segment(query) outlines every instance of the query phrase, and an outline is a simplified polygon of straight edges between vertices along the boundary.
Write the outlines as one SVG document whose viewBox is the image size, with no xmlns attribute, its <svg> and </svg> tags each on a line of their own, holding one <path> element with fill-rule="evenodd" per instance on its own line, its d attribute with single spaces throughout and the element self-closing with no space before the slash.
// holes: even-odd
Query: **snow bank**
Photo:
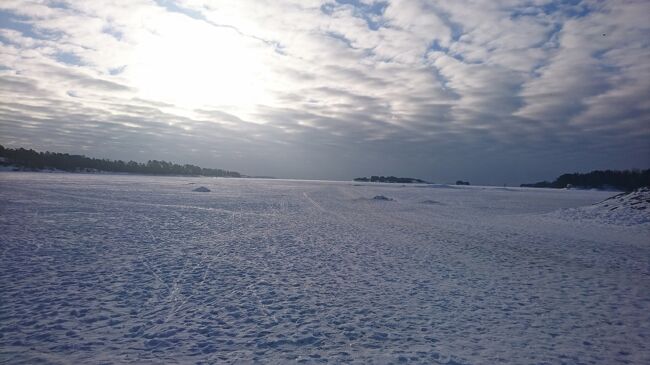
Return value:
<svg viewBox="0 0 650 365">
<path fill-rule="evenodd" d="M 600 202 L 590 206 L 569 209 L 565 209 L 551 213 L 552 216 L 563 219 L 569 219 L 583 221 L 597 221 L 595 222 L 615 225 L 628 226 L 650 223 L 650 188 L 642 188 L 632 192 L 619 194 Z"/>
</svg>

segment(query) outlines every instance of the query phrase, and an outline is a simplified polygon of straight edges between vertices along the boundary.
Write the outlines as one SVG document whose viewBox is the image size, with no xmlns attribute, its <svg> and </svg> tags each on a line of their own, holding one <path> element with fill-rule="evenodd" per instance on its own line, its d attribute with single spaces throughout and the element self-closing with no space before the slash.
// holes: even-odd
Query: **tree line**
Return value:
<svg viewBox="0 0 650 365">
<path fill-rule="evenodd" d="M 205 168 L 189 164 L 182 165 L 166 161 L 150 160 L 146 163 L 139 162 L 91 158 L 81 155 L 71 155 L 66 153 L 44 152 L 38 152 L 31 149 L 17 148 L 18 149 L 6 148 L 0 145 L 0 156 L 4 165 L 14 165 L 30 169 L 56 169 L 71 172 L 94 170 L 112 172 L 165 175 L 182 175 L 224 177 L 241 177 L 241 173 L 221 169 Z"/>
<path fill-rule="evenodd" d="M 564 174 L 560 176 L 552 182 L 544 181 L 531 184 L 521 184 L 522 187 L 564 188 L 569 187 L 594 188 L 614 188 L 625 191 L 631 191 L 643 187 L 650 186 L 650 169 L 642 170 L 635 169 L 631 170 L 607 170 L 603 171 L 599 170 L 592 171 L 588 173 L 578 173 Z"/>
</svg>

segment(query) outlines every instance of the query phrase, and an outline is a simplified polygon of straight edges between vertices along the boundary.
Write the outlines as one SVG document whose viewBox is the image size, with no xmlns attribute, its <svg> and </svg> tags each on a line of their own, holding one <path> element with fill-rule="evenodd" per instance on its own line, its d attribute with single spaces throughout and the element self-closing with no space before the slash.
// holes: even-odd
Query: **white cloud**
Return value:
<svg viewBox="0 0 650 365">
<path fill-rule="evenodd" d="M 74 2 L 26 1 L 6 0 L 0 6 L 12 22 L 0 26 L 0 125 L 3 143 L 53 149 L 58 145 L 74 152 L 74 144 L 97 144 L 98 152 L 117 157 L 145 149 L 152 154 L 173 150 L 182 159 L 213 166 L 209 156 L 201 159 L 184 147 L 209 150 L 231 169 L 262 169 L 251 173 L 282 175 L 293 170 L 297 177 L 348 177 L 364 165 L 387 169 L 368 173 L 407 173 L 434 178 L 431 162 L 422 161 L 423 156 L 465 156 L 465 171 L 472 171 L 473 158 L 488 150 L 522 154 L 534 162 L 544 150 L 553 149 L 566 154 L 581 154 L 575 148 L 585 141 L 610 155 L 630 156 L 630 151 L 648 151 L 650 75 L 646 61 L 649 54 L 647 15 L 650 7 L 646 1 L 565 3 L 543 0 L 471 1 L 391 1 L 386 4 L 361 0 L 357 6 L 329 1 L 214 1 L 186 0 L 174 2 L 129 1 L 117 2 L 90 1 Z M 302 169 L 288 169 L 284 160 L 273 163 L 268 155 L 304 154 Z M 340 168 L 322 172 L 308 163 L 308 157 L 320 161 L 329 158 L 340 162 Z M 589 167 L 598 167 L 598 153 L 586 146 L 579 160 Z M 647 156 L 631 161 L 620 158 L 616 163 L 648 165 Z M 350 157 L 353 152 L 374 151 L 371 158 Z M 380 161 L 394 161 L 398 155 L 401 162 L 383 168 Z"/>
</svg>

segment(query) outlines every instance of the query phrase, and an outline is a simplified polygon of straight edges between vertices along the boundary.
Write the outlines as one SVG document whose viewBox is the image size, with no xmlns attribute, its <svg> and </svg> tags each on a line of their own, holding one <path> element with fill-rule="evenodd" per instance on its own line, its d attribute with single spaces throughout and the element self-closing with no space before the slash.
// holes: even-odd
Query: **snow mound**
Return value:
<svg viewBox="0 0 650 365">
<path fill-rule="evenodd" d="M 210 192 L 211 190 L 206 187 L 202 186 L 199 187 L 192 190 L 195 192 Z"/>
<path fill-rule="evenodd" d="M 444 205 L 444 204 L 438 201 L 432 200 L 425 200 L 421 202 L 422 204 L 435 205 Z"/>
<path fill-rule="evenodd" d="M 650 223 L 650 188 L 641 188 L 632 192 L 622 193 L 590 206 L 562 210 L 554 213 L 558 218 L 580 220 L 590 220 L 597 221 L 601 223 L 626 226 L 630 226 Z"/>
<path fill-rule="evenodd" d="M 393 199 L 385 196 L 383 195 L 378 195 L 374 197 L 373 196 L 373 200 L 386 201 L 393 201 Z"/>
</svg>

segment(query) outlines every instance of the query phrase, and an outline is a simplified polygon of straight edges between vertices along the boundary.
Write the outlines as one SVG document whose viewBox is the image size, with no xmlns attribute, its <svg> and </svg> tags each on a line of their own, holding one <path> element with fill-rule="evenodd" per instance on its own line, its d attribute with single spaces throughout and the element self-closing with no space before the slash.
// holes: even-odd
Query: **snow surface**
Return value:
<svg viewBox="0 0 650 365">
<path fill-rule="evenodd" d="M 10 364 L 135 363 L 326 363 L 513 364 L 650 364 L 650 229 L 648 224 L 603 224 L 599 220 L 575 219 L 557 212 L 597 203 L 617 193 L 568 190 L 374 184 L 303 181 L 0 172 L 0 362 Z M 193 183 L 211 188 L 211 194 L 196 194 L 187 187 Z M 373 200 L 380 194 L 393 201 Z"/>
</svg>

